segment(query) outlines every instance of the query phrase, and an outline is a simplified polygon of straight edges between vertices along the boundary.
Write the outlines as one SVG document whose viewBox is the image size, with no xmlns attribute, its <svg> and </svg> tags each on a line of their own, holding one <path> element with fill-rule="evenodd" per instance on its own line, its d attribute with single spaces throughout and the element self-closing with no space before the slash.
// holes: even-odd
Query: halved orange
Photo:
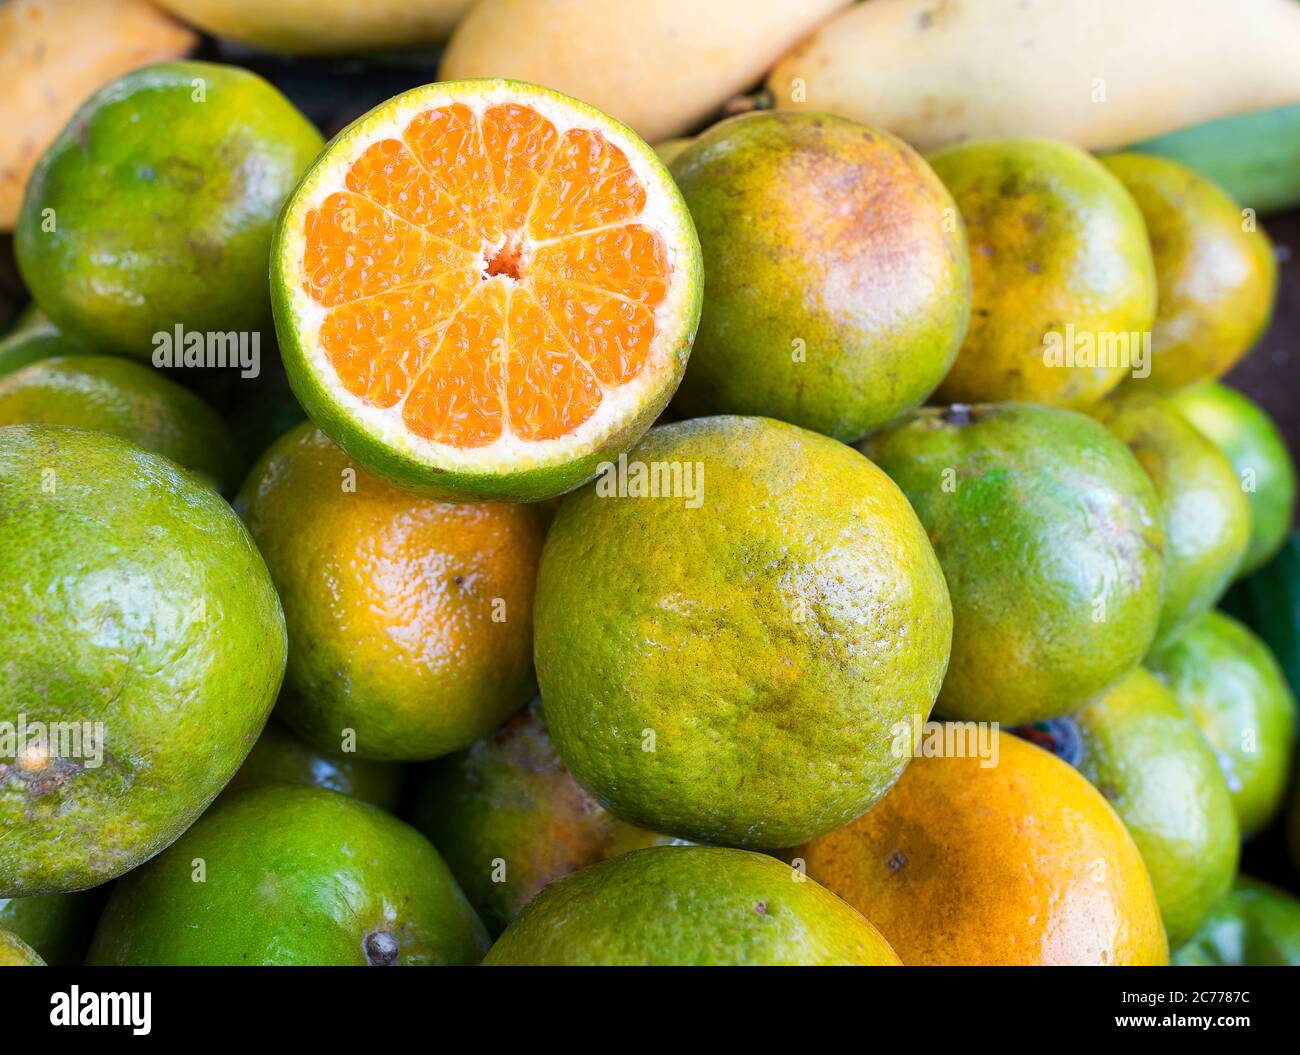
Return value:
<svg viewBox="0 0 1300 1055">
<path fill-rule="evenodd" d="M 502 79 L 434 83 L 397 96 L 365 115 L 337 137 L 308 172 L 286 206 L 272 255 L 272 287 L 278 337 L 293 389 L 316 424 L 363 466 L 418 494 L 533 500 L 560 494 L 591 478 L 600 464 L 637 441 L 670 399 L 683 372 L 700 312 L 702 268 L 696 233 L 674 182 L 651 148 L 628 129 L 593 108 L 548 89 Z"/>
</svg>

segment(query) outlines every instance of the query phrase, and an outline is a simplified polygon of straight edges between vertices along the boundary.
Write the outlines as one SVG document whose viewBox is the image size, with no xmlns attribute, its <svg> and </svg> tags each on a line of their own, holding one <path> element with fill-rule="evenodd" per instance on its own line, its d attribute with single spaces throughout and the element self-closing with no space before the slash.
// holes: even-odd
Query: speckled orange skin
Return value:
<svg viewBox="0 0 1300 1055">
<path fill-rule="evenodd" d="M 1120 182 L 1091 155 L 1067 143 L 1030 139 L 1002 139 L 966 143 L 940 151 L 927 159 L 953 195 L 966 225 L 970 249 L 973 289 L 971 323 L 957 359 L 935 396 L 935 403 L 968 403 L 1016 400 L 1081 408 L 1104 396 L 1130 372 L 1126 367 L 1064 366 L 1044 361 L 1045 334 L 1076 335 L 1143 334 L 1151 329 L 1157 302 L 1155 269 L 1140 210 Z"/>
<path fill-rule="evenodd" d="M 444 503 L 408 496 L 361 469 L 308 421 L 287 434 L 266 452 L 235 501 L 268 565 L 285 608 L 290 642 L 289 666 L 277 713 L 301 735 L 322 749 L 338 753 L 346 729 L 356 730 L 355 757 L 399 761 L 433 758 L 466 747 L 526 702 L 532 693 L 532 600 L 536 569 L 546 525 L 546 512 L 536 507 L 499 503 Z"/>
<path fill-rule="evenodd" d="M 1158 283 L 1158 310 L 1152 333 L 1152 365 L 1150 377 L 1131 379 L 1127 387 L 1165 393 L 1222 376 L 1246 353 L 1269 325 L 1277 286 L 1277 265 L 1270 239 L 1259 225 L 1247 226 L 1240 208 L 1222 189 L 1175 161 L 1131 152 L 1103 158 L 1103 163 L 1122 181 L 1142 211 L 1152 247 Z"/>
<path fill-rule="evenodd" d="M 695 221 L 705 266 L 704 308 L 690 363 L 674 402 L 684 415 L 741 414 L 773 417 L 850 443 L 922 403 L 944 376 L 960 348 L 970 314 L 971 282 L 965 235 L 951 196 L 924 160 L 904 143 L 885 132 L 827 114 L 756 112 L 721 123 L 699 137 L 672 161 L 672 171 Z"/>
<path fill-rule="evenodd" d="M 895 787 L 875 808 L 849 825 L 790 853 L 806 862 L 807 873 L 870 917 L 908 965 L 1166 965 L 1169 951 L 1151 882 L 1135 844 L 1105 799 L 1081 774 L 1053 755 L 1011 735 L 999 735 L 998 765 L 983 769 L 978 758 L 914 758 Z"/>
</svg>

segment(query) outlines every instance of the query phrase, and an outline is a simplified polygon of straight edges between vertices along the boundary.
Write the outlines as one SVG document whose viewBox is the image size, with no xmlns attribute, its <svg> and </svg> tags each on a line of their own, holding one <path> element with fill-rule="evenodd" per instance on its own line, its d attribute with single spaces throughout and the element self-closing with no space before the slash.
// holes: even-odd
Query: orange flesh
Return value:
<svg viewBox="0 0 1300 1055">
<path fill-rule="evenodd" d="M 346 173 L 346 190 L 333 193 L 305 216 L 304 290 L 326 310 L 319 334 L 320 346 L 344 389 L 372 407 L 399 408 L 405 426 L 417 436 L 465 449 L 492 444 L 506 430 L 528 442 L 563 437 L 593 416 L 609 391 L 634 379 L 645 367 L 656 331 L 653 310 L 666 296 L 671 268 L 660 235 L 638 222 L 647 194 L 622 151 L 596 130 L 572 129 L 560 135 L 548 119 L 524 104 L 492 105 L 480 117 L 460 103 L 416 115 L 401 136 L 372 143 Z"/>
</svg>

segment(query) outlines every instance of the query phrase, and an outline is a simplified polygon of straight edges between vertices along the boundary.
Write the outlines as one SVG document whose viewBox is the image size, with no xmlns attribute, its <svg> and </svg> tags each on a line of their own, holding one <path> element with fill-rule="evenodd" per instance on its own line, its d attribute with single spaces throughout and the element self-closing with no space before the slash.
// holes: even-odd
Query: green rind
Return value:
<svg viewBox="0 0 1300 1055">
<path fill-rule="evenodd" d="M 1154 637 L 1161 600 L 1164 538 L 1158 501 L 1149 479 L 1126 447 L 1096 422 L 1073 410 L 1029 404 L 1008 403 L 921 410 L 902 424 L 875 434 L 861 448 L 901 486 L 930 536 L 952 595 L 954 626 L 952 659 L 935 711 L 947 717 L 1012 724 L 1043 720 L 1078 709 L 1140 662 Z"/>
<path fill-rule="evenodd" d="M 0 966 L 44 966 L 45 962 L 29 945 L 16 935 L 0 927 Z"/>
<path fill-rule="evenodd" d="M 0 378 L 33 363 L 52 358 L 87 354 L 92 350 L 80 342 L 62 333 L 48 320 L 43 318 L 21 325 L 0 341 Z"/>
<path fill-rule="evenodd" d="M 1297 717 L 1295 701 L 1278 664 L 1266 645 L 1244 625 L 1219 611 L 1209 611 L 1197 618 L 1173 641 L 1152 652 L 1145 664 L 1168 683 L 1180 705 L 1193 717 L 1219 761 L 1229 787 L 1243 835 L 1250 836 L 1263 829 L 1277 812 L 1284 795 L 1294 746 Z"/>
<path fill-rule="evenodd" d="M 24 774 L 13 758 L 0 760 L 0 896 L 28 896 L 91 887 L 126 872 L 168 845 L 202 812 L 238 767 L 263 727 L 284 673 L 287 643 L 283 615 L 266 566 L 239 519 L 221 497 L 170 461 L 112 436 L 59 427 L 18 425 L 0 428 L 0 580 L 9 585 L 0 594 L 0 717 L 5 723 L 102 722 L 102 760 L 92 741 L 73 758 L 66 751 L 34 774 Z"/>
<path fill-rule="evenodd" d="M 76 966 L 82 963 L 107 893 L 106 887 L 89 891 L 17 898 L 0 898 L 0 930 L 6 929 L 29 944 L 48 964 L 58 966 Z"/>
<path fill-rule="evenodd" d="M 95 936 L 87 962 L 97 965 L 352 965 L 367 965 L 367 939 L 379 931 L 396 942 L 394 965 L 477 964 L 488 944 L 486 932 L 436 850 L 417 831 L 374 806 L 322 789 L 279 785 L 248 790 L 210 811 L 171 848 L 115 885 Z"/>
<path fill-rule="evenodd" d="M 1218 903 L 1196 935 L 1172 955 L 1170 966 L 1300 966 L 1300 900 L 1267 884 L 1242 876 Z"/>
<path fill-rule="evenodd" d="M 278 341 L 292 390 L 312 421 L 358 463 L 405 491 L 430 498 L 541 501 L 571 491 L 594 477 L 603 462 L 614 460 L 645 433 L 668 404 L 681 381 L 699 323 L 703 293 L 701 250 L 689 212 L 667 168 L 648 145 L 642 155 L 663 174 L 663 186 L 684 221 L 683 230 L 689 237 L 684 249 L 688 269 L 693 276 L 682 336 L 671 353 L 677 365 L 650 401 L 596 448 L 555 463 L 523 469 L 479 472 L 449 469 L 426 463 L 366 432 L 353 421 L 321 377 L 312 372 L 290 310 L 294 263 L 285 259 L 285 235 L 302 191 L 333 152 L 397 99 L 405 99 L 434 85 L 407 91 L 364 114 L 340 132 L 307 171 L 285 203 L 271 246 L 271 296 Z M 459 82 L 480 89 L 509 86 L 561 100 L 569 106 L 611 122 L 635 143 L 640 138 L 622 123 L 581 102 L 553 90 L 523 82 L 486 78 Z"/>
<path fill-rule="evenodd" d="M 1161 156 L 1180 162 L 1222 188 L 1238 203 L 1264 214 L 1278 212 L 1300 204 L 1300 104 L 1241 114 L 1187 127 L 1133 144 L 1124 150 Z"/>
<path fill-rule="evenodd" d="M 1195 724 L 1164 685 L 1148 671 L 1138 667 L 1113 688 L 1074 715 L 1084 746 L 1077 767 L 1111 803 L 1136 843 L 1149 872 L 1171 947 L 1177 946 L 1192 936 L 1205 920 L 1217 900 L 1228 891 L 1237 869 L 1239 832 L 1231 795 L 1217 762 Z"/>
<path fill-rule="evenodd" d="M 1297 485 L 1296 468 L 1283 437 L 1267 414 L 1247 396 L 1227 386 L 1212 382 L 1205 385 L 1183 390 L 1170 397 L 1173 406 L 1225 455 L 1233 465 L 1250 510 L 1250 541 L 1237 573 L 1238 577 L 1249 574 L 1273 558 L 1285 543 L 1295 510 Z"/>
<path fill-rule="evenodd" d="M 0 426 L 15 424 L 61 425 L 111 434 L 167 457 L 187 469 L 212 481 L 222 493 L 230 493 L 239 481 L 239 461 L 230 432 L 214 411 L 199 397 L 138 362 L 119 357 L 82 355 L 44 359 L 0 378 Z"/>
<path fill-rule="evenodd" d="M 229 65 L 184 61 L 141 67 L 114 80 L 86 100 L 38 162 L 30 177 L 15 231 L 14 249 L 20 271 L 35 300 L 61 330 L 100 350 L 147 359 L 158 333 L 171 333 L 176 325 L 198 332 L 260 331 L 272 321 L 264 270 L 274 222 L 289 189 L 323 144 L 320 134 L 278 90 L 253 72 Z"/>
<path fill-rule="evenodd" d="M 488 953 L 484 966 L 754 965 L 769 966 L 826 965 L 896 966 L 899 960 L 885 939 L 868 920 L 825 888 L 772 857 L 746 851 L 706 847 L 658 847 L 635 851 L 553 882 L 525 908 Z"/>
</svg>

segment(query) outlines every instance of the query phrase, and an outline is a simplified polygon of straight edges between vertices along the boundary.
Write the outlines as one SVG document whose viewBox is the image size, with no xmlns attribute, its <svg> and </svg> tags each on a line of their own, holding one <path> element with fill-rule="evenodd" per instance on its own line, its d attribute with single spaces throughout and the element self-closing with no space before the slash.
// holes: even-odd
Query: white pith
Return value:
<svg viewBox="0 0 1300 1055">
<path fill-rule="evenodd" d="M 491 471 L 506 466 L 512 471 L 569 461 L 576 453 L 597 448 L 627 424 L 663 384 L 664 378 L 675 370 L 676 352 L 685 339 L 692 294 L 689 249 L 694 240 L 687 219 L 655 154 L 646 144 L 599 112 L 544 88 L 489 81 L 427 85 L 390 101 L 385 110 L 364 117 L 329 148 L 328 155 L 299 187 L 286 220 L 277 263 L 309 371 L 347 415 L 392 450 L 420 462 L 455 471 Z M 645 191 L 647 203 L 639 215 L 610 226 L 640 223 L 661 234 L 670 266 L 667 294 L 654 311 L 656 333 L 644 366 L 631 382 L 612 388 L 599 382 L 603 398 L 594 415 L 573 431 L 557 439 L 534 441 L 514 436 L 505 420 L 501 436 L 489 445 L 465 449 L 425 439 L 412 433 L 401 417 L 405 399 L 385 410 L 369 405 L 343 388 L 319 344 L 318 333 L 328 309 L 316 303 L 303 288 L 304 214 L 344 187 L 348 170 L 365 149 L 382 138 L 399 138 L 412 119 L 424 111 L 459 102 L 480 116 L 489 106 L 509 102 L 525 104 L 547 118 L 561 135 L 573 127 L 597 130 L 622 150 Z M 501 246 L 484 243 L 481 253 L 487 259 Z M 515 280 L 501 274 L 484 281 L 511 283 Z"/>
</svg>

